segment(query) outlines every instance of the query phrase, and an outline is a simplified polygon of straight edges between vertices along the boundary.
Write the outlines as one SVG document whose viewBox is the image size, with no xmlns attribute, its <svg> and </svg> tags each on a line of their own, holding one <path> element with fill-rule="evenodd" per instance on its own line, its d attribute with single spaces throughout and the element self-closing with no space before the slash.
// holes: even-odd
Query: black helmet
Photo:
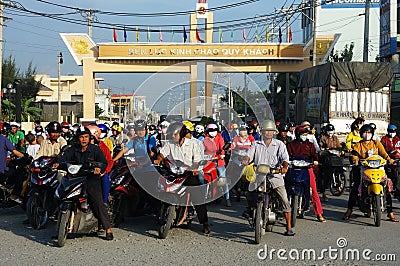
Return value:
<svg viewBox="0 0 400 266">
<path fill-rule="evenodd" d="M 134 129 L 136 130 L 145 129 L 147 128 L 147 124 L 145 120 L 136 120 L 134 123 Z"/>
<path fill-rule="evenodd" d="M 324 129 L 325 129 L 326 133 L 328 131 L 334 131 L 335 129 L 335 127 L 331 124 L 327 124 Z"/>
<path fill-rule="evenodd" d="M 87 134 L 90 136 L 91 136 L 91 132 L 87 127 L 81 126 L 77 129 L 76 133 L 76 137 L 78 137 L 82 135 Z"/>
<path fill-rule="evenodd" d="M 372 123 L 368 124 L 374 129 L 375 132 L 376 129 L 376 124 Z"/>
<path fill-rule="evenodd" d="M 281 132 L 285 132 L 289 131 L 289 125 L 285 123 L 280 123 L 278 127 L 278 131 Z"/>
<path fill-rule="evenodd" d="M 34 129 L 34 130 L 36 134 L 41 133 L 43 133 L 43 127 L 41 125 L 37 125 Z"/>
<path fill-rule="evenodd" d="M 288 127 L 296 127 L 295 123 L 293 122 L 289 122 L 288 125 Z"/>
<path fill-rule="evenodd" d="M 46 127 L 46 131 L 50 134 L 51 133 L 60 133 L 62 132 L 62 128 L 59 122 L 55 121 L 50 122 Z"/>
<path fill-rule="evenodd" d="M 5 121 L 2 125 L 1 132 L 1 134 L 6 135 L 10 133 L 12 128 L 10 124 L 6 122 Z"/>
<path fill-rule="evenodd" d="M 175 134 L 180 133 L 180 137 L 182 137 L 186 135 L 186 132 L 181 132 L 187 130 L 183 123 L 181 122 L 172 122 L 168 127 L 166 132 L 167 138 L 168 139 L 172 139 L 172 136 Z"/>
<path fill-rule="evenodd" d="M 360 134 L 361 136 L 366 132 L 368 131 L 372 133 L 373 135 L 375 130 L 370 124 L 366 124 L 362 126 L 360 130 Z"/>
<path fill-rule="evenodd" d="M 152 125 L 154 124 L 150 125 L 149 124 L 148 129 L 149 131 L 153 131 L 157 130 L 157 129 L 156 125 Z"/>
</svg>

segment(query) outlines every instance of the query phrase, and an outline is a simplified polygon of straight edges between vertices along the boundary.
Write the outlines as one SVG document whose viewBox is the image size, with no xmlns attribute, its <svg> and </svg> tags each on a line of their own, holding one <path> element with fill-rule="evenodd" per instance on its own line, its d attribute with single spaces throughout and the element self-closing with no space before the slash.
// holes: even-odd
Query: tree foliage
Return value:
<svg viewBox="0 0 400 266">
<path fill-rule="evenodd" d="M 36 67 L 29 63 L 27 70 L 23 72 L 17 67 L 16 63 L 14 58 L 10 55 L 9 57 L 3 60 L 2 69 L 2 84 L 3 88 L 7 88 L 7 86 L 17 86 L 15 82 L 17 79 L 21 79 L 19 83 L 18 88 L 21 92 L 21 105 L 22 113 L 21 117 L 22 121 L 27 121 L 29 116 L 33 119 L 40 117 L 41 113 L 41 109 L 34 107 L 34 101 L 41 86 L 42 86 L 40 82 L 36 81 L 33 76 L 36 74 Z M 15 110 L 16 96 L 9 93 L 4 93 L 2 101 L 2 113 L 5 119 L 11 120 L 15 119 Z"/>
<path fill-rule="evenodd" d="M 354 42 L 349 43 L 351 44 L 346 44 L 344 48 L 340 53 L 337 51 L 332 50 L 332 51 L 329 57 L 328 61 L 333 62 L 349 62 L 352 60 L 353 56 Z"/>
</svg>

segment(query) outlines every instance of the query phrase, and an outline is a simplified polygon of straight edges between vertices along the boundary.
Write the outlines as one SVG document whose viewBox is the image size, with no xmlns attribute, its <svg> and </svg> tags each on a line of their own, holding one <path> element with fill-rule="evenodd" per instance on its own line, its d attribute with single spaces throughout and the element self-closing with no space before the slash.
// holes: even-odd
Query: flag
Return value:
<svg viewBox="0 0 400 266">
<path fill-rule="evenodd" d="M 186 42 L 188 37 L 187 34 L 185 27 L 184 26 L 183 33 L 183 38 L 185 44 Z"/>
<path fill-rule="evenodd" d="M 256 26 L 255 35 L 255 40 L 258 44 L 259 40 L 258 29 L 258 26 Z"/>
<path fill-rule="evenodd" d="M 232 28 L 231 29 L 231 33 L 230 34 L 231 40 L 233 43 L 234 39 L 234 32 Z"/>
<path fill-rule="evenodd" d="M 147 42 L 150 42 L 151 41 L 150 36 L 150 30 L 148 26 L 147 37 Z"/>
<path fill-rule="evenodd" d="M 139 42 L 139 30 L 137 25 L 136 28 L 136 41 Z"/>
<path fill-rule="evenodd" d="M 282 32 L 280 27 L 279 29 L 278 38 L 278 42 L 281 43 L 282 43 Z"/>
<path fill-rule="evenodd" d="M 289 40 L 287 41 L 292 42 L 292 36 L 293 38 L 292 33 L 292 31 L 290 25 L 288 31 L 288 36 Z"/>
<path fill-rule="evenodd" d="M 125 26 L 123 30 L 124 30 L 124 40 L 126 43 L 127 39 L 127 32 Z"/>
<path fill-rule="evenodd" d="M 222 33 L 222 29 L 220 27 L 219 29 L 219 42 L 222 43 L 222 37 L 223 37 Z"/>
<path fill-rule="evenodd" d="M 117 29 L 113 28 L 113 41 L 116 42 L 117 42 L 117 35 L 116 30 Z"/>
<path fill-rule="evenodd" d="M 174 31 L 172 27 L 171 38 L 171 42 L 174 42 Z"/>
<path fill-rule="evenodd" d="M 247 37 L 246 36 L 246 32 L 244 27 L 243 30 L 243 42 L 246 42 Z"/>
<path fill-rule="evenodd" d="M 161 43 L 163 40 L 161 28 L 160 27 L 159 34 L 159 39 Z"/>
<path fill-rule="evenodd" d="M 201 39 L 197 28 L 196 29 L 196 40 L 201 42 L 202 43 L 206 42 L 205 41 Z"/>
</svg>

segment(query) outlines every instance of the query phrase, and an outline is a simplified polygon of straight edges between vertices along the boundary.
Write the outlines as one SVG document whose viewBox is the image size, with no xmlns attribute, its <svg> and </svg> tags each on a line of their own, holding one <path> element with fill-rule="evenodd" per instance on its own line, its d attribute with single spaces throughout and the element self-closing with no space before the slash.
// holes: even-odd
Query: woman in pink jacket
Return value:
<svg viewBox="0 0 400 266">
<path fill-rule="evenodd" d="M 224 159 L 225 155 L 225 152 L 223 148 L 224 144 L 224 141 L 221 135 L 218 131 L 218 126 L 213 123 L 207 125 L 206 130 L 206 136 L 203 142 L 204 152 L 205 155 L 212 155 L 212 159 L 216 164 L 219 178 L 226 178 L 225 170 L 225 163 Z M 226 204 L 227 207 L 230 207 L 231 205 L 229 194 L 229 181 L 223 188 L 225 196 Z"/>
</svg>

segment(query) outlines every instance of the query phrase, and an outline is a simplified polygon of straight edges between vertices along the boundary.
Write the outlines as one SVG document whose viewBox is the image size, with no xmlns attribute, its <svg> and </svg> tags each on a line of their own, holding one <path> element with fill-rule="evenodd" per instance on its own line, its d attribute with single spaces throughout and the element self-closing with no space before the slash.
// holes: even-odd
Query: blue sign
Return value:
<svg viewBox="0 0 400 266">
<path fill-rule="evenodd" d="M 365 8 L 365 0 L 322 0 L 321 3 L 321 8 Z M 379 6 L 380 0 L 370 0 L 370 8 L 379 8 Z"/>
</svg>

